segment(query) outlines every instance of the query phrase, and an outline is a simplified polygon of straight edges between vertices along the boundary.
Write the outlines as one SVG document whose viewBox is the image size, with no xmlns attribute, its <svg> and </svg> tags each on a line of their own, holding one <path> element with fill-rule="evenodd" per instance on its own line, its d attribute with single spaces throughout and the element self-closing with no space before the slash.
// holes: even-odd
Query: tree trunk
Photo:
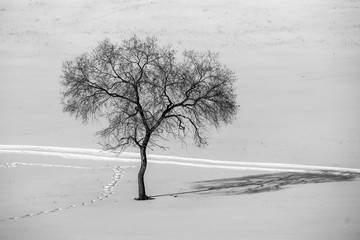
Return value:
<svg viewBox="0 0 360 240">
<path fill-rule="evenodd" d="M 144 146 L 140 148 L 141 160 L 141 164 L 138 175 L 138 187 L 139 195 L 137 199 L 138 200 L 146 200 L 150 199 L 146 194 L 145 186 L 144 181 L 144 176 L 146 169 L 147 165 L 146 146 Z"/>
</svg>

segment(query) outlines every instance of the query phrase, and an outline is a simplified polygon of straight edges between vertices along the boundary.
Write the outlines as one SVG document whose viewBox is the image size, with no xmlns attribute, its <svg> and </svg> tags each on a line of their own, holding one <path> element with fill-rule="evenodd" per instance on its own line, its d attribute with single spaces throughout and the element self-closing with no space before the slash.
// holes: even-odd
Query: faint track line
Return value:
<svg viewBox="0 0 360 240">
<path fill-rule="evenodd" d="M 360 169 L 339 167 L 316 166 L 297 164 L 270 163 L 258 162 L 247 162 L 225 161 L 206 159 L 190 158 L 171 156 L 153 155 L 149 154 L 148 157 L 150 163 L 162 164 L 166 164 L 186 166 L 206 168 L 214 168 L 240 170 L 270 171 L 277 172 L 295 172 L 302 173 L 311 172 L 316 173 L 320 171 L 330 171 L 334 174 L 345 172 L 351 172 L 360 173 Z M 55 156 L 69 159 L 80 159 L 100 161 L 129 162 L 139 162 L 139 154 L 135 153 L 125 152 L 118 154 L 92 149 L 56 147 L 42 146 L 20 145 L 0 145 L 0 153 L 27 154 L 49 156 Z"/>
</svg>

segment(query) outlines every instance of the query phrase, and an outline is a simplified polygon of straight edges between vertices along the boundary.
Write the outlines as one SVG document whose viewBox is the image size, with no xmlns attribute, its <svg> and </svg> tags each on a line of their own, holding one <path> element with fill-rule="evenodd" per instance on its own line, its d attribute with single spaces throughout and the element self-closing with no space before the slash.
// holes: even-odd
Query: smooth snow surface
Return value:
<svg viewBox="0 0 360 240">
<path fill-rule="evenodd" d="M 13 144 L 66 146 L 96 149 L 98 140 L 92 135 L 102 127 L 96 123 L 85 126 L 62 112 L 60 101 L 60 79 L 62 63 L 92 49 L 105 37 L 115 42 L 137 33 L 140 37 L 150 34 L 157 35 L 161 44 L 170 44 L 181 53 L 184 49 L 207 50 L 219 52 L 221 61 L 234 71 L 239 78 L 236 84 L 240 112 L 233 124 L 210 132 L 210 144 L 205 150 L 193 147 L 190 141 L 184 150 L 176 141 L 164 142 L 169 148 L 166 154 L 176 156 L 234 161 L 300 164 L 327 166 L 339 166 L 360 168 L 359 158 L 360 154 L 360 84 L 358 80 L 360 75 L 359 2 L 350 0 L 314 2 L 310 1 L 288 2 L 279 0 L 235 1 L 135 1 L 90 0 L 52 2 L 44 1 L 19 0 L 15 1 L 6 0 L 0 2 L 0 77 L 1 81 L 0 96 L 0 144 Z M 162 150 L 154 149 L 154 154 L 164 154 Z"/>
<path fill-rule="evenodd" d="M 252 186 L 259 178 L 265 183 L 272 179 L 295 176 L 300 173 L 288 172 L 284 176 L 273 173 L 266 175 L 253 171 L 214 168 L 210 170 L 206 168 L 197 168 L 164 164 L 150 164 L 149 169 L 152 173 L 147 175 L 148 193 L 157 198 L 153 201 L 141 202 L 134 201 L 131 196 L 136 196 L 136 170 L 128 166 L 111 167 L 114 161 L 91 161 L 79 159 L 68 159 L 51 156 L 28 156 L 24 154 L 1 153 L 0 160 L 4 167 L 0 168 L 0 186 L 2 198 L 0 202 L 0 239 L 97 239 L 101 238 L 106 239 L 141 239 L 145 236 L 149 239 L 236 239 L 240 238 L 253 239 L 278 238 L 289 239 L 356 239 L 360 233 L 357 224 L 360 220 L 358 207 L 359 191 L 359 181 L 332 183 L 322 183 L 290 186 L 272 190 L 272 188 L 261 193 L 245 194 L 257 189 L 249 189 L 245 186 L 231 191 L 212 190 L 205 192 L 191 189 L 191 184 L 209 184 L 214 183 L 222 188 L 230 184 L 236 186 L 238 179 L 248 179 L 248 187 Z M 143 228 L 141 234 L 136 224 L 141 224 Z M 309 173 L 304 173 L 302 181 L 306 180 Z"/>
<path fill-rule="evenodd" d="M 1 0 L 0 8 L 0 167 L 0 221 L 0 239 L 77 240 L 149 239 L 154 240 L 198 239 L 215 240 L 221 239 L 348 240 L 360 239 L 360 181 L 347 177 L 358 176 L 360 166 L 360 2 L 356 0 L 287 1 L 283 0 L 199 0 L 195 1 L 185 0 L 75 0 L 52 1 L 42 0 Z M 143 37 L 150 33 L 157 36 L 161 44 L 171 44 L 180 54 L 184 50 L 211 51 L 219 53 L 220 60 L 237 74 L 236 90 L 240 110 L 233 124 L 209 132 L 209 147 L 199 150 L 189 142 L 186 147 L 175 141 L 160 143 L 170 148 L 165 152 L 158 149 L 148 151 L 150 160 L 146 177 L 148 195 L 157 196 L 155 201 L 137 202 L 132 199 L 137 196 L 137 169 L 131 168 L 140 164 L 136 148 L 117 155 L 97 150 L 99 140 L 93 134 L 103 126 L 97 122 L 86 125 L 63 113 L 60 101 L 60 79 L 62 63 L 92 49 L 105 37 L 117 42 L 134 34 Z M 262 184 L 267 182 L 274 185 L 261 192 L 251 184 Z M 207 186 L 212 191 L 198 192 L 197 185 Z M 252 194 L 237 191 L 239 186 L 247 188 Z M 109 192 L 111 196 L 104 201 L 98 198 Z"/>
</svg>

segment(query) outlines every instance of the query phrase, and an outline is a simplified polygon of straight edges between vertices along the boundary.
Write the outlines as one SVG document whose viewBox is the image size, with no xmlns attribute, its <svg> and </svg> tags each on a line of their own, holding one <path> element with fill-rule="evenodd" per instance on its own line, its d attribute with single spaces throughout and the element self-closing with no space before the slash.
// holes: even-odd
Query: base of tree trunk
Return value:
<svg viewBox="0 0 360 240">
<path fill-rule="evenodd" d="M 150 200 L 154 200 L 155 198 L 150 197 L 146 196 L 142 198 L 135 198 L 135 200 L 140 201 Z"/>
</svg>

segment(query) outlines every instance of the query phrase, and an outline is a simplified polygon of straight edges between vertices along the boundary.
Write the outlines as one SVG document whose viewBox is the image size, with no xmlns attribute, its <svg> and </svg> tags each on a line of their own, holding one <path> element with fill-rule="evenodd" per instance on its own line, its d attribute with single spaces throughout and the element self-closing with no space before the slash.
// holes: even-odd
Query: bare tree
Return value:
<svg viewBox="0 0 360 240">
<path fill-rule="evenodd" d="M 107 40 L 102 41 L 92 52 L 80 56 L 71 61 L 64 62 L 62 80 L 62 100 L 64 111 L 81 119 L 86 123 L 90 120 L 106 120 L 108 126 L 96 133 L 103 139 L 103 145 L 106 150 L 122 150 L 130 146 L 139 147 L 141 156 L 141 164 L 138 176 L 139 200 L 150 199 L 146 194 L 144 182 L 144 175 L 147 165 L 147 157 L 146 152 L 148 147 L 164 147 L 157 144 L 158 140 L 173 138 L 184 141 L 186 136 L 191 136 L 197 146 L 207 145 L 207 131 L 210 126 L 218 127 L 222 124 L 230 123 L 235 117 L 238 107 L 233 83 L 236 79 L 234 73 L 220 63 L 217 55 L 210 52 L 202 53 L 191 51 L 185 51 L 181 62 L 176 60 L 176 52 L 169 46 L 161 47 L 153 36 L 142 40 L 134 36 L 118 44 L 114 44 Z"/>
</svg>

